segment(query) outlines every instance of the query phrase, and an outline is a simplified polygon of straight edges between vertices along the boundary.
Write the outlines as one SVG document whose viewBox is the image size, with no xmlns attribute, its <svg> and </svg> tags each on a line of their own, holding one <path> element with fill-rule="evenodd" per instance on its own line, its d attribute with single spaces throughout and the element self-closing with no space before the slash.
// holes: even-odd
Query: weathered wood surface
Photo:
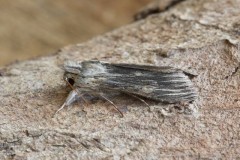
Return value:
<svg viewBox="0 0 240 160">
<path fill-rule="evenodd" d="M 0 86 L 0 159 L 89 159 L 157 159 L 161 158 L 170 159 L 194 159 L 209 158 L 238 159 L 240 148 L 240 52 L 239 44 L 240 40 L 240 0 L 187 0 L 176 5 L 164 12 L 153 15 L 129 25 L 93 39 L 85 43 L 65 47 L 55 54 L 50 56 L 13 64 L 1 69 Z M 65 109 L 53 118 L 52 116 L 64 101 L 69 91 L 62 79 L 63 71 L 61 67 L 65 60 L 86 60 L 97 59 L 112 62 L 120 62 L 142 64 L 167 65 L 179 68 L 198 75 L 192 80 L 200 95 L 193 105 L 199 108 L 198 114 L 187 115 L 178 113 L 173 116 L 165 117 L 161 115 L 162 108 L 168 106 L 160 104 L 152 106 L 153 111 L 149 112 L 147 107 L 135 99 L 125 96 L 120 96 L 113 101 L 125 112 L 124 118 L 120 118 L 118 113 L 107 103 L 100 100 L 89 106 L 75 105 L 69 110 Z"/>
</svg>

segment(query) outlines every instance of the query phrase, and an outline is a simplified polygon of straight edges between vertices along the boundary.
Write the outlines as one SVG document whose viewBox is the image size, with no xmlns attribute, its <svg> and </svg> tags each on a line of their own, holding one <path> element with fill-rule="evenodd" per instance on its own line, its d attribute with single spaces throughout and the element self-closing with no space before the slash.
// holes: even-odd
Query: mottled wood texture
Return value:
<svg viewBox="0 0 240 160">
<path fill-rule="evenodd" d="M 240 0 L 187 0 L 173 6 L 163 12 L 155 14 L 134 23 L 93 39 L 85 43 L 65 47 L 54 55 L 9 65 L 1 69 L 0 86 L 0 159 L 16 158 L 45 159 L 102 159 L 118 159 L 122 158 L 131 159 L 157 159 L 161 158 L 172 159 L 194 159 L 209 158 L 238 159 L 240 147 L 240 69 L 240 50 L 239 46 L 240 38 Z M 149 112 L 147 107 L 142 102 L 130 97 L 119 96 L 113 100 L 124 112 L 125 117 L 121 118 L 109 104 L 99 100 L 88 106 L 79 104 L 74 105 L 71 109 L 61 111 L 56 117 L 51 117 L 64 101 L 69 91 L 62 79 L 63 74 L 62 65 L 65 60 L 87 60 L 95 59 L 113 62 L 160 65 L 167 65 L 179 68 L 197 75 L 192 80 L 200 95 L 193 105 L 199 108 L 198 113 L 188 115 L 179 113 L 164 117 L 160 114 L 168 106 L 149 102 L 153 111 Z"/>
</svg>

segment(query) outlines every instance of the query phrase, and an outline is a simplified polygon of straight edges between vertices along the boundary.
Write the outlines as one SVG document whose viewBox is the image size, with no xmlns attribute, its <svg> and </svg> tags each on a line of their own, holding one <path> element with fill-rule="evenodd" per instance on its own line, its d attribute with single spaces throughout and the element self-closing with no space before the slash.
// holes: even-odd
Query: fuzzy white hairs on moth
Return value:
<svg viewBox="0 0 240 160">
<path fill-rule="evenodd" d="M 106 74 L 107 73 L 106 69 L 107 70 L 105 66 L 100 63 L 86 63 L 82 62 L 84 63 L 84 67 L 88 69 L 82 70 L 82 74 L 86 75 L 84 76 L 89 76 L 89 77 L 102 74 Z M 94 62 L 93 60 L 92 62 Z"/>
<path fill-rule="evenodd" d="M 108 92 L 117 92 L 127 94 L 140 100 L 148 105 L 141 97 L 165 103 L 180 103 L 184 102 L 191 103 L 196 99 L 197 95 L 196 89 L 194 87 L 190 78 L 191 74 L 175 68 L 166 66 L 153 66 L 147 65 L 125 64 L 115 64 L 98 61 L 91 61 L 75 62 L 69 61 L 64 64 L 65 71 L 64 78 L 69 85 L 73 91 L 71 92 L 63 105 L 56 113 L 66 106 L 70 105 L 75 101 L 81 97 L 84 101 L 83 95 L 87 94 L 103 98 L 112 104 L 121 114 L 123 116 L 122 112 L 117 108 L 113 102 L 106 98 L 105 93 Z"/>
<path fill-rule="evenodd" d="M 66 72 L 73 73 L 77 74 L 80 73 L 81 67 L 81 63 L 80 62 L 72 61 L 66 61 L 64 64 L 64 69 Z"/>
</svg>

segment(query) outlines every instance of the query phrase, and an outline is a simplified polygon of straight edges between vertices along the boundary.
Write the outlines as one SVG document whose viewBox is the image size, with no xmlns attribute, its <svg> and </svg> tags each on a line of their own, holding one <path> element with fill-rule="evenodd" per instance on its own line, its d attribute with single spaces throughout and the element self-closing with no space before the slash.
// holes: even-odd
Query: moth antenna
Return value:
<svg viewBox="0 0 240 160">
<path fill-rule="evenodd" d="M 141 101 L 142 102 L 148 107 L 149 111 L 151 110 L 150 106 L 146 101 L 141 98 L 137 96 L 132 94 L 127 94 Z"/>
<path fill-rule="evenodd" d="M 107 101 L 112 104 L 112 105 L 121 115 L 121 117 L 124 117 L 123 113 L 119 110 L 117 106 L 110 100 L 104 96 L 102 95 L 100 95 L 101 97 Z"/>
</svg>

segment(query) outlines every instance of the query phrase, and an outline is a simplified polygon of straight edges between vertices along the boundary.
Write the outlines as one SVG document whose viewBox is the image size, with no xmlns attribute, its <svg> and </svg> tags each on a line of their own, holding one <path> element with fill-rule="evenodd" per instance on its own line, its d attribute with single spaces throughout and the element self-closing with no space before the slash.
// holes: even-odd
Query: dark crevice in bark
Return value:
<svg viewBox="0 0 240 160">
<path fill-rule="evenodd" d="M 187 1 L 185 0 L 173 0 L 166 8 L 164 11 L 166 11 L 178 4 L 184 1 Z"/>
<path fill-rule="evenodd" d="M 135 15 L 134 16 L 134 21 L 135 21 L 147 18 L 149 15 L 160 13 L 160 9 L 156 6 L 155 8 L 151 8 L 141 11 Z"/>
<path fill-rule="evenodd" d="M 159 3 L 156 3 L 152 5 L 149 7 L 147 7 L 142 10 L 136 14 L 134 15 L 134 19 L 135 21 L 139 20 L 144 19 L 153 14 L 158 14 L 156 13 L 164 12 L 168 10 L 178 4 L 184 1 L 187 1 L 185 0 L 172 0 L 170 3 L 163 8 L 160 8 L 158 4 Z"/>
</svg>

